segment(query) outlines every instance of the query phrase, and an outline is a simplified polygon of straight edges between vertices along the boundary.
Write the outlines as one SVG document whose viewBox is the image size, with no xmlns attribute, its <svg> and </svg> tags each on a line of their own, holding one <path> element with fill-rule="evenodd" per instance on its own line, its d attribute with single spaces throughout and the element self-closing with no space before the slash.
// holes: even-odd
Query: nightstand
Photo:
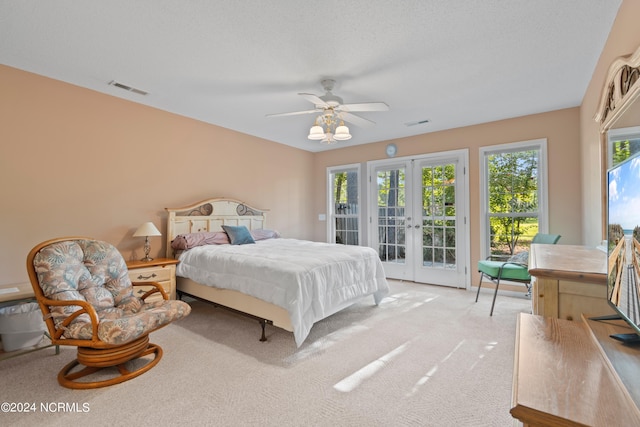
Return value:
<svg viewBox="0 0 640 427">
<path fill-rule="evenodd" d="M 157 282 L 161 284 L 170 299 L 176 299 L 176 266 L 179 261 L 174 259 L 166 258 L 157 258 L 150 261 L 128 261 L 127 264 L 129 278 L 133 282 Z M 135 286 L 134 293 L 139 296 L 151 289 L 151 286 Z M 151 296 L 145 301 L 149 302 L 159 300 L 163 297 L 158 293 Z"/>
</svg>

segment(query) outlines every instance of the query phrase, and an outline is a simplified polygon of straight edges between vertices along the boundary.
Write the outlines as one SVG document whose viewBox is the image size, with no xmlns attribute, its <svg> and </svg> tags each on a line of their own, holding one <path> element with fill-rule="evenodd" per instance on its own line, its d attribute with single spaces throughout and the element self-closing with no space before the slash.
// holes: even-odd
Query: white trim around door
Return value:
<svg viewBox="0 0 640 427">
<path fill-rule="evenodd" d="M 378 251 L 388 277 L 412 281 L 470 289 L 470 254 L 468 149 L 367 162 L 369 204 L 367 208 L 368 244 Z"/>
</svg>

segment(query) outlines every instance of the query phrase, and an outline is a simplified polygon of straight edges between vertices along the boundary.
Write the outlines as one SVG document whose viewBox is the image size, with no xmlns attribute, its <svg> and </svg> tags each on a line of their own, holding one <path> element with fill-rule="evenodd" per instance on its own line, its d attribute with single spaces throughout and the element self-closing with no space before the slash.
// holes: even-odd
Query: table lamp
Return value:
<svg viewBox="0 0 640 427">
<path fill-rule="evenodd" d="M 144 247 L 145 257 L 140 260 L 142 261 L 151 261 L 154 259 L 149 256 L 150 250 L 149 236 L 161 236 L 160 232 L 155 226 L 152 222 L 146 222 L 137 229 L 133 235 L 135 237 L 145 237 L 145 242 Z"/>
</svg>

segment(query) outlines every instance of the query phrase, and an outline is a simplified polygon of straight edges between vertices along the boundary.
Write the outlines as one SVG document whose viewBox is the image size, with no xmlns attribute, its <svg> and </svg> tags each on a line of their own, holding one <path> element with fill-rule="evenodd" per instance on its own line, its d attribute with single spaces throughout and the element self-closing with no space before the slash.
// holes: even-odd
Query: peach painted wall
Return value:
<svg viewBox="0 0 640 427">
<path fill-rule="evenodd" d="M 594 120 L 595 115 L 610 65 L 617 57 L 632 54 L 640 45 L 640 26 L 637 21 L 640 16 L 640 0 L 624 0 L 621 5 L 609 36 L 582 102 L 580 118 L 581 140 L 582 187 L 583 199 L 582 213 L 583 221 L 583 244 L 591 246 L 597 245 L 604 237 L 602 223 L 602 214 L 604 191 L 601 185 L 603 177 L 603 171 L 601 165 L 601 137 L 598 124 Z"/>
<path fill-rule="evenodd" d="M 0 158 L 0 198 L 2 205 L 0 216 L 0 284 L 27 282 L 25 263 L 27 252 L 40 241 L 61 236 L 83 235 L 111 241 L 129 259 L 141 257 L 143 240 L 131 235 L 142 222 L 151 221 L 163 232 L 166 227 L 166 207 L 178 207 L 211 197 L 226 196 L 241 200 L 260 208 L 269 209 L 268 226 L 277 229 L 288 237 L 312 238 L 311 173 L 312 153 L 257 138 L 4 66 L 0 66 L 0 139 L 3 148 Z M 164 254 L 164 238 L 156 237 L 151 239 L 153 257 Z"/>
<path fill-rule="evenodd" d="M 549 191 L 549 232 L 562 234 L 561 244 L 579 244 L 581 240 L 581 220 L 580 216 L 581 198 L 580 166 L 578 162 L 579 142 L 579 107 L 551 112 L 450 130 L 425 134 L 393 141 L 398 147 L 398 157 L 469 148 L 469 155 L 471 266 L 476 265 L 480 255 L 479 176 L 479 148 L 499 144 L 547 138 Z M 317 196 L 314 203 L 315 217 L 314 238 L 324 240 L 326 236 L 326 222 L 318 221 L 317 214 L 326 211 L 326 167 L 355 163 L 385 158 L 385 147 L 388 142 L 382 142 L 317 153 L 314 160 L 314 191 Z M 475 285 L 479 277 L 472 267 L 471 283 Z"/>
<path fill-rule="evenodd" d="M 326 211 L 326 167 L 384 158 L 385 142 L 313 154 L 133 103 L 0 65 L 0 140 L 3 148 L 0 160 L 0 196 L 3 208 L 0 217 L 0 284 L 26 282 L 24 260 L 31 247 L 42 240 L 65 235 L 88 235 L 114 242 L 127 259 L 141 256 L 142 241 L 130 236 L 140 223 L 151 220 L 163 231 L 166 226 L 164 207 L 175 207 L 212 196 L 229 196 L 270 210 L 269 225 L 292 237 L 325 240 L 327 223 L 318 221 L 318 214 Z M 593 118 L 608 66 L 615 57 L 632 53 L 640 43 L 640 28 L 637 24 L 640 4 L 637 0 L 624 0 L 580 108 L 574 108 L 396 140 L 400 157 L 469 147 L 471 199 L 471 261 L 473 266 L 479 257 L 478 147 L 547 137 L 548 141 L 550 192 L 550 231 L 563 234 L 561 243 L 596 245 L 601 239 L 600 136 Z M 159 256 L 164 252 L 163 238 L 152 238 L 152 255 Z M 189 162 L 174 155 L 176 148 L 190 156 Z"/>
</svg>

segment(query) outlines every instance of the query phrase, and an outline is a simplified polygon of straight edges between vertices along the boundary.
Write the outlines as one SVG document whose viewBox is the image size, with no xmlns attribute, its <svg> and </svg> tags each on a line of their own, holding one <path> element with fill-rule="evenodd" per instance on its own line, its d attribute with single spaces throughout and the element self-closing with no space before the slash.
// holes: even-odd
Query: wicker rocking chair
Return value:
<svg viewBox="0 0 640 427">
<path fill-rule="evenodd" d="M 155 287 L 140 297 L 134 296 L 133 287 L 139 284 L 130 282 L 125 261 L 115 247 L 108 243 L 83 237 L 63 237 L 44 242 L 32 248 L 27 258 L 27 270 L 37 300 L 41 309 L 53 344 L 77 346 L 77 358 L 65 366 L 58 375 L 58 382 L 65 387 L 75 389 L 89 389 L 113 385 L 136 377 L 149 370 L 159 362 L 162 356 L 162 348 L 149 342 L 149 333 L 188 315 L 191 309 L 184 301 L 169 300 L 161 285 L 150 283 Z M 163 300 L 145 303 L 146 298 L 160 292 Z M 149 286 L 148 282 L 139 285 Z"/>
</svg>

